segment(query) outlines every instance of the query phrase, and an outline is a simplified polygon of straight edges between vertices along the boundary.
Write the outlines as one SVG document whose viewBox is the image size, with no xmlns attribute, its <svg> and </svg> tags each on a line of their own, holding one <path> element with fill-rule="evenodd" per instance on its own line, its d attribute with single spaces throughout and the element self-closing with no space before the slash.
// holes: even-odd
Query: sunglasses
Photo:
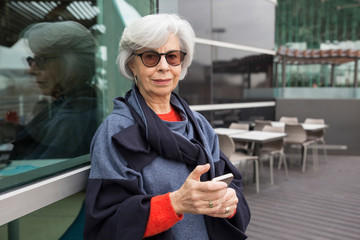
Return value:
<svg viewBox="0 0 360 240">
<path fill-rule="evenodd" d="M 142 63 L 147 67 L 153 67 L 157 65 L 160 61 L 162 55 L 164 55 L 166 60 L 168 64 L 172 66 L 176 66 L 180 65 L 184 58 L 187 53 L 179 50 L 174 50 L 166 53 L 159 53 L 155 51 L 146 51 L 138 54 L 134 53 L 133 55 L 137 55 L 137 56 L 141 57 Z"/>
<path fill-rule="evenodd" d="M 35 58 L 29 56 L 29 57 L 26 58 L 28 65 L 31 67 L 34 62 L 35 62 L 35 64 L 39 69 L 44 70 L 45 68 L 45 64 L 48 59 L 51 59 L 60 58 L 56 56 L 57 57 L 41 57 L 43 56 L 39 57 L 40 56 L 34 57 Z"/>
</svg>

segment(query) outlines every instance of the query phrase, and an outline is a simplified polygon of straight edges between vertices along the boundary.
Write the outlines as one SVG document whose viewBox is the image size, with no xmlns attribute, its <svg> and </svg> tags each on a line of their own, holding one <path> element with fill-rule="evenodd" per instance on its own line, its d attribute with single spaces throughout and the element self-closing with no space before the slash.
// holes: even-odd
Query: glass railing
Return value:
<svg viewBox="0 0 360 240">
<path fill-rule="evenodd" d="M 295 87 L 290 88 L 274 88 L 252 89 L 248 89 L 244 90 L 244 94 L 245 98 L 252 99 L 270 98 L 293 99 L 360 99 L 360 88 L 342 87 L 323 87 L 319 88 Z"/>
</svg>

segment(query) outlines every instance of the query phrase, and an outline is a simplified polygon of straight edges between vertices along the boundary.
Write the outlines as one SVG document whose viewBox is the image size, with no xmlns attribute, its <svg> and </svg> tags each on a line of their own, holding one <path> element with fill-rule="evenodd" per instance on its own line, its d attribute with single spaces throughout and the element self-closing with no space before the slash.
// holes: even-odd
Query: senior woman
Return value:
<svg viewBox="0 0 360 240">
<path fill-rule="evenodd" d="M 194 45 L 194 32 L 188 22 L 175 15 L 157 14 L 146 16 L 136 21 L 125 29 L 119 47 L 118 64 L 122 74 L 135 82 L 131 91 L 126 94 L 125 98 L 115 98 L 113 112 L 101 125 L 94 137 L 91 149 L 92 166 L 88 184 L 86 200 L 86 219 L 84 235 L 86 239 L 213 239 L 246 239 L 245 231 L 250 219 L 250 212 L 242 192 L 241 175 L 220 151 L 217 136 L 205 118 L 196 112 L 191 111 L 185 101 L 173 92 L 179 80 L 183 79 L 192 60 Z M 229 187 L 225 183 L 210 181 L 214 177 L 231 172 L 235 176 Z"/>
</svg>

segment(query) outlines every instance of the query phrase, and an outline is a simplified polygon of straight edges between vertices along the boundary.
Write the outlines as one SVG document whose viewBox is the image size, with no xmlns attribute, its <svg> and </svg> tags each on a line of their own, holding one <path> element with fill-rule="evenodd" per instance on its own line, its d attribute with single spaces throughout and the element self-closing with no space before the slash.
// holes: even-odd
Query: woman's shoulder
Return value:
<svg viewBox="0 0 360 240">
<path fill-rule="evenodd" d="M 105 133 L 112 135 L 134 124 L 134 120 L 128 107 L 125 103 L 115 98 L 114 103 L 114 108 L 112 112 L 106 117 L 102 123 L 99 128 L 99 131 Z"/>
<path fill-rule="evenodd" d="M 192 111 L 195 118 L 197 122 L 197 123 L 202 131 L 207 134 L 212 134 L 214 135 L 215 133 L 213 128 L 207 119 L 201 114 L 195 111 Z"/>
<path fill-rule="evenodd" d="M 193 114 L 195 118 L 198 123 L 207 127 L 211 127 L 210 123 L 208 121 L 203 115 L 198 112 L 194 111 L 192 111 Z"/>
</svg>

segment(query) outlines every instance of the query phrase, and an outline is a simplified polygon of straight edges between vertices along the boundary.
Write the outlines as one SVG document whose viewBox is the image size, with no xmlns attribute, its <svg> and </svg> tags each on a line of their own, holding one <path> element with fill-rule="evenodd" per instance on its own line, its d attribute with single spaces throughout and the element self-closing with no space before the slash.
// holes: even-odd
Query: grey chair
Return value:
<svg viewBox="0 0 360 240">
<path fill-rule="evenodd" d="M 282 138 L 281 140 L 264 143 L 262 145 L 259 150 L 261 156 L 264 155 L 268 155 L 269 157 L 269 164 L 271 184 L 273 185 L 274 183 L 273 168 L 274 157 L 278 155 L 279 156 L 278 169 L 280 169 L 283 162 L 285 171 L 286 179 L 288 179 L 289 178 L 286 158 L 284 151 L 284 141 Z M 274 132 L 285 132 L 283 127 L 275 127 L 266 125 L 265 127 L 264 125 L 263 131 Z M 260 158 L 260 162 L 262 158 L 260 156 Z"/>
<path fill-rule="evenodd" d="M 255 120 L 254 123 L 254 129 L 252 130 L 259 131 L 263 131 L 261 130 L 265 127 L 263 126 L 270 126 L 272 125 L 270 120 Z M 251 145 L 250 150 L 251 148 L 251 152 L 254 152 L 255 151 L 255 147 L 256 143 L 254 142 L 252 142 Z"/>
<path fill-rule="evenodd" d="M 241 171 L 240 166 L 245 162 L 250 161 L 254 161 L 255 165 L 255 176 L 256 190 L 258 194 L 260 190 L 259 185 L 259 173 L 258 160 L 258 156 L 251 156 L 241 152 L 236 152 L 235 149 L 235 144 L 233 140 L 230 136 L 223 134 L 218 134 L 220 147 L 221 150 L 234 166 L 238 168 L 239 171 Z"/>
<path fill-rule="evenodd" d="M 285 145 L 297 145 L 301 147 L 302 149 L 302 172 L 305 172 L 306 167 L 307 153 L 308 146 L 312 144 L 315 144 L 317 142 L 314 140 L 310 140 L 307 138 L 307 134 L 301 124 L 285 124 L 285 132 L 287 135 L 285 138 Z M 316 168 L 317 164 L 317 153 L 315 148 L 313 148 L 313 167 Z"/>
<path fill-rule="evenodd" d="M 249 148 L 249 143 L 247 142 L 242 141 L 238 140 L 234 140 L 236 149 L 236 151 L 241 151 L 247 154 L 249 154 L 251 152 Z M 241 123 L 236 123 L 234 122 L 230 124 L 229 128 L 234 129 L 249 130 L 249 124 Z"/>
<path fill-rule="evenodd" d="M 255 123 L 254 130 L 261 131 L 263 131 L 261 130 L 265 127 L 263 126 L 271 126 L 271 121 L 269 120 L 255 120 L 254 123 Z"/>
<path fill-rule="evenodd" d="M 314 140 L 318 143 L 321 143 L 323 146 L 323 152 L 325 159 L 326 160 L 327 160 L 327 156 L 326 145 L 324 137 L 325 133 L 325 129 L 321 129 L 323 130 L 315 131 L 308 131 L 307 134 L 308 139 Z M 325 120 L 320 118 L 306 118 L 304 122 L 304 123 L 315 124 L 325 124 Z"/>
<path fill-rule="evenodd" d="M 279 121 L 282 122 L 284 122 L 286 124 L 297 124 L 299 122 L 297 117 L 291 117 L 284 116 L 280 117 Z"/>
</svg>

